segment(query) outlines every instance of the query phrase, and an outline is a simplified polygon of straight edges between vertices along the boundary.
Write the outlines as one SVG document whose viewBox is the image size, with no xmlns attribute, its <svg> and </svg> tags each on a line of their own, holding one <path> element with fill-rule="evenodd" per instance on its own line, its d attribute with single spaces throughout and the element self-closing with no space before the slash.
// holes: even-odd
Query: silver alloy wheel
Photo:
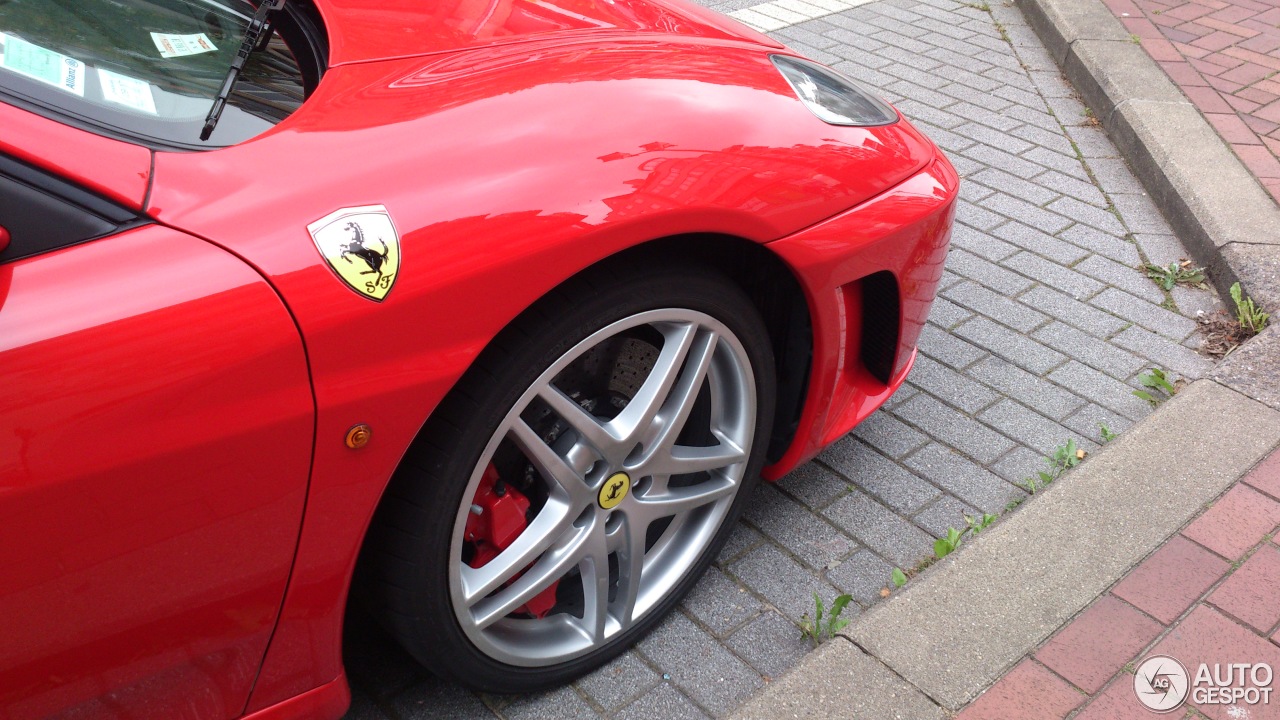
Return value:
<svg viewBox="0 0 1280 720">
<path fill-rule="evenodd" d="M 543 372 L 502 419 L 473 470 L 453 525 L 449 565 L 450 598 L 457 621 L 470 641 L 488 657 L 514 666 L 539 667 L 567 661 L 601 647 L 650 612 L 688 572 L 716 536 L 741 486 L 755 429 L 756 385 L 748 355 L 738 338 L 713 316 L 687 309 L 670 308 L 643 312 L 611 324 L 577 344 Z M 516 447 L 545 487 L 545 500 L 518 539 L 477 569 L 463 562 L 464 531 L 474 495 L 499 446 Z M 559 375 L 594 349 L 640 331 L 662 340 L 634 393 L 611 419 L 596 416 L 560 387 Z M 581 612 L 555 611 L 543 618 L 513 616 L 513 612 L 554 583 L 581 583 Z M 534 404 L 552 414 L 567 430 L 549 442 L 525 420 Z M 631 489 L 613 508 L 602 507 L 603 485 L 625 472 Z M 677 441 L 689 429 L 702 431 L 715 445 L 678 445 Z M 685 428 L 696 404 L 707 427 Z"/>
</svg>

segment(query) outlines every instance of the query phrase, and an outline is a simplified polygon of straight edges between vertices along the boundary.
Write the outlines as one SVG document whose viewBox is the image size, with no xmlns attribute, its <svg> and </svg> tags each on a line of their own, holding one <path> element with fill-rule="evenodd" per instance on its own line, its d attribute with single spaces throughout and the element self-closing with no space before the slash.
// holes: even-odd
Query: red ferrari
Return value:
<svg viewBox="0 0 1280 720">
<path fill-rule="evenodd" d="M 522 692 L 558 684 L 598 666 L 633 643 L 687 593 L 724 541 L 755 481 L 777 478 L 849 431 L 903 383 L 943 266 L 959 180 L 945 157 L 894 110 L 849 80 L 722 16 L 673 0 L 0 0 L 0 718 L 149 718 L 203 720 L 340 717 L 349 699 L 341 655 L 345 605 L 361 602 L 430 670 L 487 692 Z"/>
</svg>

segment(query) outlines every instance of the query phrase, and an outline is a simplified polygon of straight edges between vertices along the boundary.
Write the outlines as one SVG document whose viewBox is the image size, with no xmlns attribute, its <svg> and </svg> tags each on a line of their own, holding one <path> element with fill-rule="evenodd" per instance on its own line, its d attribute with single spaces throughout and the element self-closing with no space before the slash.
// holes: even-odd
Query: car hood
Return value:
<svg viewBox="0 0 1280 720">
<path fill-rule="evenodd" d="M 715 40 L 743 41 L 774 47 L 783 47 L 766 36 L 728 18 L 682 0 L 434 0 L 317 0 L 316 4 L 325 20 L 330 42 L 330 66 L 335 65 L 441 53 L 484 46 L 583 36 L 652 34 L 690 36 Z"/>
</svg>

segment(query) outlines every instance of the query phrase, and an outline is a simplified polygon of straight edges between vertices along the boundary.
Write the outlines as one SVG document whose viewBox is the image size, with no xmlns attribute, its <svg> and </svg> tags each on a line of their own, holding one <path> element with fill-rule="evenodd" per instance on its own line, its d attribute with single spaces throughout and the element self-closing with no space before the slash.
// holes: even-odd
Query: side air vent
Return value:
<svg viewBox="0 0 1280 720">
<path fill-rule="evenodd" d="M 864 278 L 860 283 L 863 292 L 862 307 L 861 360 L 864 366 L 872 375 L 883 383 L 888 384 L 891 378 L 899 343 L 900 315 L 900 305 L 898 285 L 892 274 L 885 270 Z"/>
</svg>

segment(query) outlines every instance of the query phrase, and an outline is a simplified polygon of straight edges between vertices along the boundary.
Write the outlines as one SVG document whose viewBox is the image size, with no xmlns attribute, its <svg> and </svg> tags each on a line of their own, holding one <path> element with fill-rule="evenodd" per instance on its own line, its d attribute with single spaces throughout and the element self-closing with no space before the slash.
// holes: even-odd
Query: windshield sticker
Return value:
<svg viewBox="0 0 1280 720">
<path fill-rule="evenodd" d="M 150 84 L 141 80 L 98 68 L 97 72 L 103 96 L 106 101 L 122 105 L 128 108 L 153 115 L 157 114 L 156 108 Z"/>
<path fill-rule="evenodd" d="M 181 57 L 215 51 L 218 49 L 204 33 L 182 35 L 152 32 L 151 36 L 162 57 L 167 58 Z"/>
<path fill-rule="evenodd" d="M 5 35 L 4 40 L 4 52 L 0 59 L 0 66 L 17 73 L 83 97 L 85 88 L 85 77 L 86 67 L 83 62 L 33 44 L 12 35 Z"/>
</svg>

